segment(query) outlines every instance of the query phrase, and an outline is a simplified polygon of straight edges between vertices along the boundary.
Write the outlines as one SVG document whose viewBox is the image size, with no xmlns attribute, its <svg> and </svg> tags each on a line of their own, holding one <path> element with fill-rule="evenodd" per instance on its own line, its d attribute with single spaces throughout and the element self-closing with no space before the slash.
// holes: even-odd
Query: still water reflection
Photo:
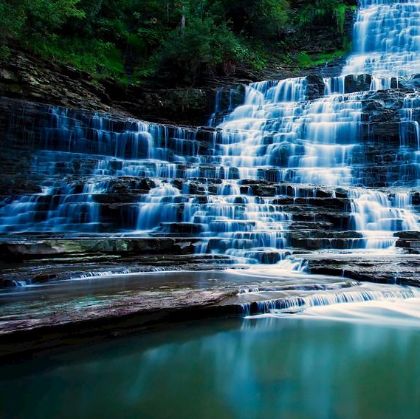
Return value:
<svg viewBox="0 0 420 419">
<path fill-rule="evenodd" d="M 416 418 L 420 418 L 420 364 L 418 360 L 420 342 L 419 299 L 397 303 L 392 302 L 347 304 L 344 313 L 342 307 L 316 308 L 302 315 L 216 321 L 186 324 L 172 329 L 114 341 L 7 366 L 0 367 L 0 416 L 6 418 L 180 418 L 288 418 Z"/>
</svg>

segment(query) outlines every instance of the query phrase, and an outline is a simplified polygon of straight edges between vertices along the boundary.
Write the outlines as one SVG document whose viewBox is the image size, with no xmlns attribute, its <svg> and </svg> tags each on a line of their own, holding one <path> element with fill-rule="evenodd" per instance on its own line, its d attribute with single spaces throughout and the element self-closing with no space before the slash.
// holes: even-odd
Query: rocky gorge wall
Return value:
<svg viewBox="0 0 420 419">
<path fill-rule="evenodd" d="M 0 96 L 67 107 L 107 112 L 118 113 L 151 121 L 192 125 L 202 125 L 213 111 L 217 91 L 224 88 L 229 89 L 263 79 L 279 79 L 310 74 L 314 72 L 328 76 L 337 75 L 343 63 L 343 58 L 335 59 L 315 69 L 301 68 L 294 62 L 287 64 L 270 59 L 265 69 L 256 71 L 237 62 L 233 71 L 228 74 L 207 75 L 198 86 L 167 86 L 150 81 L 142 86 L 121 86 L 111 79 L 94 79 L 91 75 L 65 64 L 43 58 L 19 46 L 10 44 L 8 58 L 0 58 Z M 329 26 L 315 26 L 315 32 L 295 33 L 287 33 L 294 48 L 291 52 L 305 51 L 310 54 L 324 52 L 332 52 L 342 48 L 340 37 L 336 37 Z M 350 36 L 354 16 L 353 12 L 349 11 L 345 15 L 344 33 Z M 296 8 L 301 7 L 297 1 Z"/>
<path fill-rule="evenodd" d="M 86 73 L 77 70 L 71 67 L 47 61 L 20 50 L 12 50 L 10 59 L 1 63 L 0 76 L 0 96 L 20 99 L 54 105 L 106 112 L 110 111 L 128 116 L 136 116 L 151 120 L 184 122 L 200 124 L 204 121 L 205 116 L 211 113 L 215 93 L 212 87 L 206 89 L 194 88 L 166 89 L 148 89 L 134 88 L 126 89 L 117 85 L 111 80 L 96 81 Z"/>
</svg>

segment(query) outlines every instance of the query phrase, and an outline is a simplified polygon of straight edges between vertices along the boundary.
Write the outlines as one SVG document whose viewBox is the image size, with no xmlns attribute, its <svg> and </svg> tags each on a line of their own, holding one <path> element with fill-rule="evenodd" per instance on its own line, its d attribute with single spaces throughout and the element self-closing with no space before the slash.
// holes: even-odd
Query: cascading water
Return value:
<svg viewBox="0 0 420 419">
<path fill-rule="evenodd" d="M 392 247 L 395 242 L 392 232 L 401 231 L 416 231 L 418 227 L 416 216 L 408 209 L 410 206 L 410 199 L 407 193 L 399 192 L 394 199 L 389 198 L 385 193 L 376 191 L 362 190 L 352 190 L 352 211 L 355 230 L 362 232 L 364 236 L 364 247 L 370 249 L 387 249 Z"/>
<path fill-rule="evenodd" d="M 381 82 L 380 79 L 389 80 L 393 77 L 401 77 L 414 75 L 420 73 L 420 3 L 416 0 L 401 0 L 397 1 L 387 0 L 361 0 L 354 26 L 353 40 L 354 51 L 348 60 L 342 74 L 370 74 L 377 79 L 373 86 L 385 88 L 391 85 L 386 82 Z"/>
<path fill-rule="evenodd" d="M 420 186 L 420 105 L 420 93 L 412 93 L 405 96 L 401 112 L 401 122 L 400 137 L 401 141 L 400 146 L 400 153 L 407 156 L 407 161 L 411 163 L 403 166 L 400 176 L 401 179 L 412 178 L 416 179 L 415 186 Z M 412 147 L 415 149 L 414 153 L 410 151 Z"/>
<path fill-rule="evenodd" d="M 223 92 L 217 94 L 215 111 L 210 120 L 211 128 L 201 129 L 175 127 L 54 108 L 49 109 L 42 122 L 41 143 L 33 157 L 32 174 L 41 178 L 42 191 L 31 195 L 5 199 L 0 207 L 0 232 L 5 233 L 126 233 L 139 235 L 195 237 L 201 239 L 196 252 L 226 254 L 246 263 L 278 263 L 289 256 L 291 247 L 308 243 L 311 235 L 318 233 L 316 245 L 327 248 L 388 248 L 394 244 L 393 232 L 404 230 L 418 230 L 417 218 L 412 209 L 410 188 L 419 185 L 419 147 L 420 93 L 414 88 L 406 92 L 399 110 L 399 144 L 387 146 L 382 169 L 375 168 L 378 146 L 371 152 L 374 143 L 388 143 L 387 133 L 372 134 L 372 124 L 365 121 L 371 109 L 379 104 L 392 109 L 383 98 L 371 100 L 372 91 L 398 86 L 402 79 L 409 79 L 420 71 L 420 1 L 363 1 L 358 9 L 354 31 L 354 51 L 348 59 L 341 76 L 323 79 L 309 76 L 278 81 L 263 81 L 246 86 L 244 104 L 234 107 L 234 91 L 230 91 L 226 106 L 222 107 Z M 310 208 L 322 200 L 323 207 L 315 214 Z M 291 239 L 291 225 L 300 233 Z M 293 270 L 303 265 L 286 262 Z M 358 82 L 360 87 L 349 89 L 349 84 Z"/>
<path fill-rule="evenodd" d="M 346 93 L 346 75 L 371 74 L 370 91 L 391 88 L 393 81 L 401 77 L 408 77 L 420 72 L 420 1 L 396 2 L 364 1 L 359 8 L 354 29 L 354 52 L 349 58 L 340 77 L 325 79 L 324 98 L 305 103 L 304 84 L 300 78 L 282 81 L 276 85 L 272 82 L 262 82 L 250 86 L 244 106 L 237 108 L 220 127 L 228 132 L 227 139 L 228 143 L 226 163 L 253 167 L 255 172 L 262 166 L 277 165 L 286 167 L 278 171 L 278 180 L 329 185 L 354 185 L 352 162 L 353 153 L 360 143 L 362 103 L 366 93 Z M 366 189 L 351 191 L 353 227 L 364 235 L 363 246 L 369 248 L 390 248 L 395 242 L 393 231 L 418 230 L 417 217 L 410 210 L 410 199 L 406 192 L 402 201 L 394 202 L 386 193 Z M 417 184 L 419 128 L 418 118 L 419 96 L 417 92 L 405 98 L 401 114 L 401 150 L 415 143 L 414 164 L 408 166 L 414 173 L 399 174 Z M 236 133 L 237 143 L 230 145 L 235 135 L 230 132 Z M 287 90 L 287 94 L 277 94 Z M 413 154 L 411 148 L 407 154 Z"/>
<path fill-rule="evenodd" d="M 269 299 L 265 299 L 270 293 L 261 291 L 257 289 L 239 293 L 239 298 L 250 298 L 257 301 L 250 303 L 243 302 L 242 306 L 243 310 L 246 315 L 262 315 L 266 314 L 275 315 L 300 312 L 312 307 L 326 306 L 340 304 L 356 303 L 372 301 L 391 300 L 398 300 L 411 299 L 420 295 L 416 288 L 404 287 L 377 289 L 362 285 L 349 290 L 327 290 L 316 292 L 312 291 L 295 296 L 291 295 L 285 295 L 277 291 L 278 297 L 275 296 L 276 292 L 272 292 Z"/>
<path fill-rule="evenodd" d="M 392 80 L 402 77 L 409 77 L 420 73 L 420 2 L 411 0 L 394 2 L 386 0 L 363 0 L 359 9 L 354 27 L 354 52 L 349 58 L 343 70 L 343 74 L 372 74 L 371 90 L 389 89 L 392 85 Z M 382 248 L 390 247 L 393 243 L 392 232 L 402 230 L 417 230 L 418 226 L 416 218 L 409 210 L 410 201 L 407 196 L 403 199 L 404 205 L 401 209 L 401 200 L 393 204 L 391 200 L 382 193 L 368 190 L 361 193 L 356 191 L 353 205 L 355 225 L 358 230 L 362 230 L 367 237 L 367 247 Z M 410 156 L 415 162 L 414 171 L 411 175 L 414 184 L 418 185 L 418 141 L 420 140 L 417 121 L 413 114 L 419 105 L 419 92 L 406 98 L 401 111 L 401 148 L 408 147 L 409 128 L 415 127 L 412 136 L 417 144 L 414 158 Z M 382 232 L 383 239 L 375 237 L 375 231 Z M 407 173 L 400 173 L 408 178 Z"/>
</svg>

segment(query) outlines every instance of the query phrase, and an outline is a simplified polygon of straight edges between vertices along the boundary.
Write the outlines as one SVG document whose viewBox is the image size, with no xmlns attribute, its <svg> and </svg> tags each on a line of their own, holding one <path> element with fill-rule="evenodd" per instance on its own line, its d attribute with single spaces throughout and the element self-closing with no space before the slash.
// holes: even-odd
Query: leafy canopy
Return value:
<svg viewBox="0 0 420 419">
<path fill-rule="evenodd" d="M 299 9 L 290 7 L 288 0 L 55 0 L 0 0 L 0 55 L 7 53 L 7 44 L 16 43 L 45 57 L 74 65 L 78 68 L 89 72 L 97 78 L 112 77 L 124 84 L 139 83 L 148 78 L 161 79 L 167 82 L 194 84 L 204 75 L 229 71 L 239 64 L 258 69 L 266 65 L 268 57 L 282 50 L 293 48 L 293 39 L 288 39 L 288 30 L 306 31 L 311 24 L 323 21 L 332 22 L 338 32 L 343 32 L 343 23 L 347 5 L 339 0 L 299 0 Z"/>
</svg>

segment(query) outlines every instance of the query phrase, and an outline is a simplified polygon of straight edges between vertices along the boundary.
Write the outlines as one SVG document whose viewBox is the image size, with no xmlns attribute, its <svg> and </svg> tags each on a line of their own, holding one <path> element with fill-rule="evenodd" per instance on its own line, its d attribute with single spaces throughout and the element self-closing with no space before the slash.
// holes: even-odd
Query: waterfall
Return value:
<svg viewBox="0 0 420 419">
<path fill-rule="evenodd" d="M 220 126 L 226 139 L 224 164 L 250 167 L 245 173 L 255 175 L 261 167 L 274 166 L 285 166 L 278 171 L 277 180 L 329 185 L 350 185 L 354 183 L 352 172 L 352 156 L 360 141 L 360 128 L 363 93 L 345 94 L 345 75 L 370 74 L 372 78 L 370 85 L 371 90 L 391 89 L 393 79 L 410 76 L 420 71 L 420 2 L 363 1 L 359 7 L 354 28 L 354 50 L 348 59 L 341 76 L 323 79 L 325 97 L 314 101 L 305 102 L 305 90 L 307 83 L 301 78 L 284 80 L 279 82 L 267 81 L 253 84 L 248 87 L 245 104 L 231 113 Z M 385 193 L 365 189 L 361 192 L 352 191 L 352 217 L 355 229 L 361 232 L 365 238 L 364 243 L 367 248 L 389 248 L 394 244 L 393 232 L 403 230 L 418 230 L 417 220 L 407 203 L 404 208 L 395 207 Z M 419 106 L 419 95 L 414 93 L 414 97 L 406 97 L 401 113 L 401 147 L 407 146 L 411 136 L 416 140 L 415 164 L 418 168 L 419 128 L 418 115 L 414 115 Z M 403 171 L 399 177 L 409 177 Z"/>
<path fill-rule="evenodd" d="M 242 263 L 280 263 L 293 269 L 301 269 L 304 263 L 293 263 L 293 246 L 307 250 L 359 248 L 386 249 L 395 245 L 394 232 L 419 229 L 410 188 L 419 185 L 420 161 L 420 96 L 415 75 L 420 72 L 420 0 L 388 1 L 365 0 L 359 6 L 354 27 L 354 50 L 347 59 L 341 75 L 324 79 L 314 76 L 256 82 L 246 86 L 242 103 L 237 107 L 240 94 L 234 88 L 217 92 L 214 112 L 206 128 L 176 127 L 100 114 L 51 107 L 40 116 L 37 148 L 32 157 L 31 175 L 40 181 L 40 190 L 31 194 L 5 197 L 0 204 L 0 232 L 4 234 L 24 233 L 129 234 L 144 236 L 178 236 L 198 239 L 197 253 L 225 254 Z M 395 110 L 398 142 L 385 130 L 373 132 L 374 123 L 366 120 L 381 107 L 388 113 Z M 397 92 L 400 96 L 390 105 L 381 93 L 382 89 L 394 89 L 405 83 L 415 87 Z"/>
<path fill-rule="evenodd" d="M 385 0 L 362 0 L 358 11 L 353 33 L 354 51 L 347 61 L 342 74 L 372 74 L 371 90 L 391 89 L 392 78 L 408 77 L 420 73 L 420 2 L 411 0 L 394 2 Z M 393 208 L 389 200 L 381 193 L 366 190 L 362 193 L 355 193 L 353 208 L 356 228 L 364 233 L 367 238 L 367 247 L 384 248 L 392 246 L 391 232 L 401 230 L 418 230 L 418 225 L 414 214 L 410 213 L 408 205 L 404 208 Z M 419 142 L 418 123 L 413 116 L 415 110 L 419 105 L 420 96 L 417 92 L 414 97 L 406 97 L 401 113 L 401 147 L 408 146 L 409 128 L 414 127 L 414 137 L 417 142 L 417 149 L 414 160 L 417 166 Z M 376 232 L 385 237 L 381 238 L 374 237 Z M 418 185 L 418 173 L 416 173 L 416 182 Z M 406 176 L 404 172 L 399 177 Z"/>
<path fill-rule="evenodd" d="M 343 74 L 360 74 L 367 73 L 382 79 L 389 79 L 393 77 L 402 77 L 420 73 L 420 2 L 416 0 L 402 0 L 398 1 L 384 0 L 361 0 L 353 30 L 354 52 L 349 58 L 343 70 Z"/>
</svg>

